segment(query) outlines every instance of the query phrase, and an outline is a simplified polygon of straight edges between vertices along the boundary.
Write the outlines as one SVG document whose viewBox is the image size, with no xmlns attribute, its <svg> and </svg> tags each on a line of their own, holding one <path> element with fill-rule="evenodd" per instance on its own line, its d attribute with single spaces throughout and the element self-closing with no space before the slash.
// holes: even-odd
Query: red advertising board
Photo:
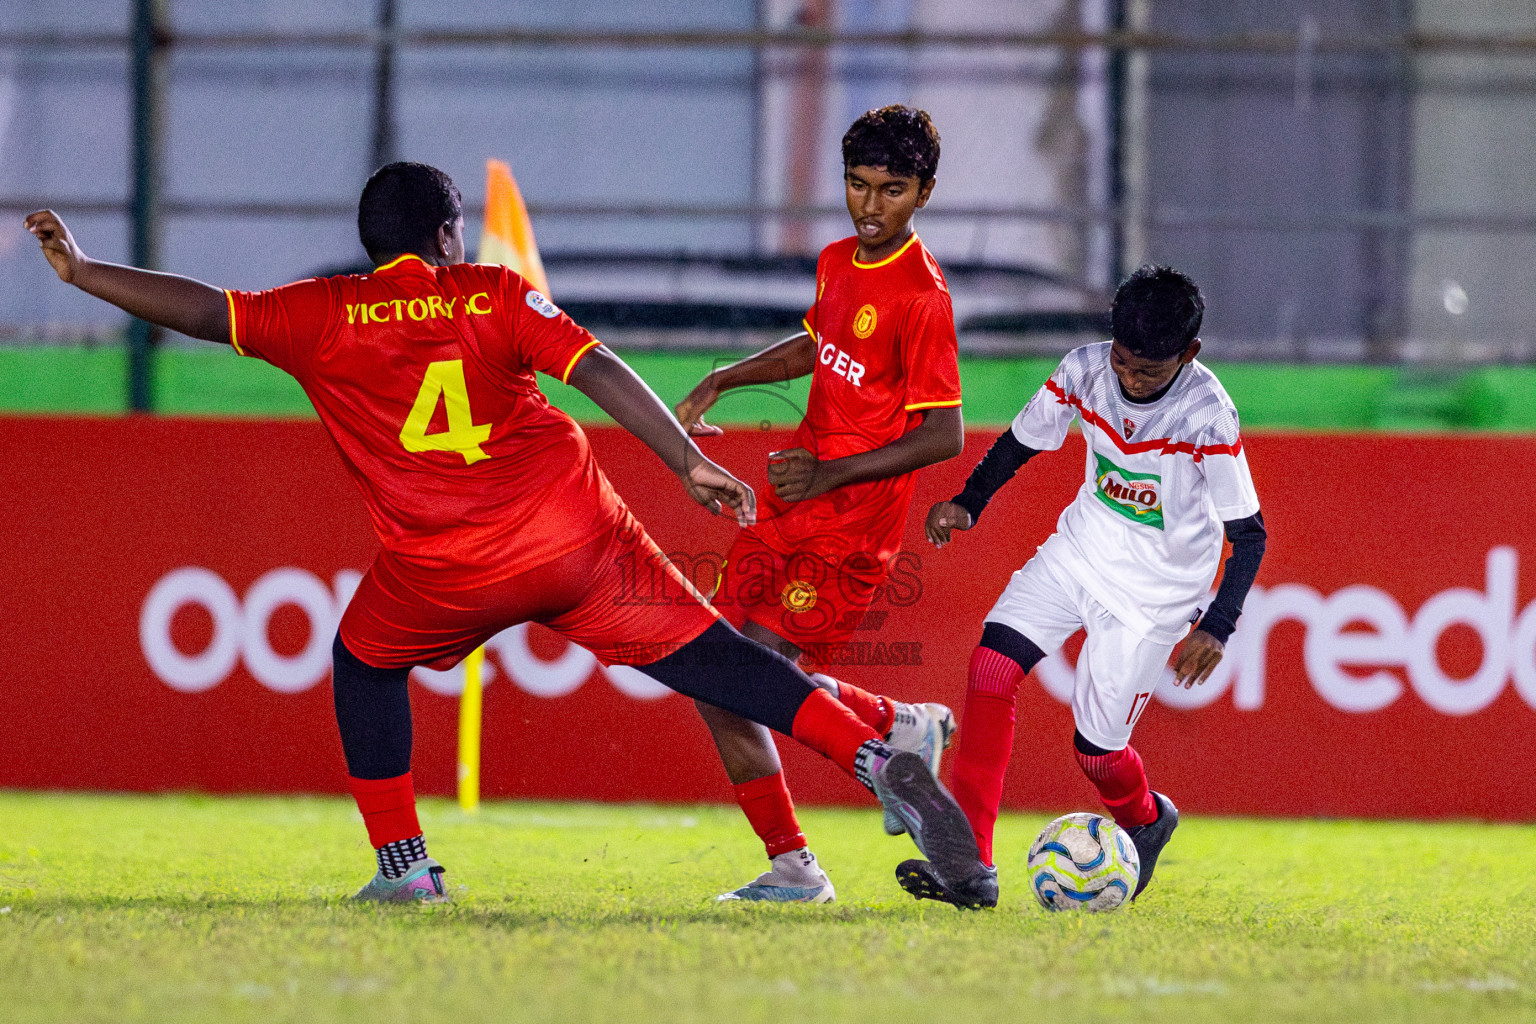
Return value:
<svg viewBox="0 0 1536 1024">
<path fill-rule="evenodd" d="M 318 423 L 12 417 L 0 419 L 0 510 L 8 537 L 0 549 L 0 694 L 12 710 L 0 735 L 0 786 L 143 790 L 342 791 L 345 772 L 332 720 L 327 654 L 337 615 L 377 546 L 360 500 Z M 1161 689 L 1134 736 L 1155 785 L 1195 812 L 1536 819 L 1536 773 L 1509 770 L 1507 752 L 1524 750 L 1536 736 L 1536 535 L 1518 477 L 1536 442 L 1521 438 L 1343 436 L 1255 433 L 1246 440 L 1271 539 L 1257 586 L 1219 677 L 1196 691 Z M 485 795 L 671 801 L 728 799 L 730 789 L 692 705 L 631 672 L 604 670 L 585 652 L 536 627 L 507 632 L 490 646 L 482 782 Z M 1081 479 L 1081 439 L 1032 462 L 999 497 L 979 527 L 938 553 L 921 539 L 921 516 L 931 502 L 954 493 L 993 435 L 973 432 L 962 457 L 920 474 L 900 581 L 883 592 L 836 675 L 903 699 L 963 704 L 966 665 L 986 612 L 1009 576 L 1047 535 Z M 1040 666 L 1019 695 L 1019 735 L 1004 797 L 1010 806 L 1060 810 L 1095 806 L 1070 752 L 1069 652 Z M 733 525 L 692 505 L 660 463 L 624 432 L 590 430 L 600 463 L 660 544 L 705 577 L 732 539 Z M 418 787 L 447 794 L 454 784 L 457 675 L 418 673 L 414 694 Z M 800 802 L 865 802 L 868 798 L 829 765 L 783 741 L 790 780 Z M 788 440 L 783 433 L 743 431 L 704 442 L 711 456 L 763 486 L 764 454 Z"/>
</svg>

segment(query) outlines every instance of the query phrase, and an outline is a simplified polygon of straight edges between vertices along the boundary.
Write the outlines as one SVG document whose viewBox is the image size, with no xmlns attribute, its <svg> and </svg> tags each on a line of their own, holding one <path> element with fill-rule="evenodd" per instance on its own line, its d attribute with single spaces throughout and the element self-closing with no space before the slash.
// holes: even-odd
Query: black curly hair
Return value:
<svg viewBox="0 0 1536 1024">
<path fill-rule="evenodd" d="M 396 162 L 381 167 L 370 177 L 361 194 L 358 211 L 359 236 L 365 250 L 373 260 L 405 253 L 426 254 L 436 244 L 438 228 L 462 216 L 462 200 L 459 190 L 445 172 L 424 163 Z"/>
<path fill-rule="evenodd" d="M 1181 356 L 1197 337 L 1203 319 L 1204 301 L 1197 284 L 1184 273 L 1169 267 L 1146 264 L 1137 269 L 1117 289 L 1111 311 L 1111 336 L 1136 356 L 1156 360 L 1165 360 Z"/>
<path fill-rule="evenodd" d="M 842 151 L 845 168 L 864 166 L 884 168 L 888 173 L 900 177 L 914 176 L 922 183 L 935 178 L 940 155 L 940 137 L 927 112 L 898 104 L 894 104 L 868 111 L 856 120 L 843 137 Z"/>
</svg>

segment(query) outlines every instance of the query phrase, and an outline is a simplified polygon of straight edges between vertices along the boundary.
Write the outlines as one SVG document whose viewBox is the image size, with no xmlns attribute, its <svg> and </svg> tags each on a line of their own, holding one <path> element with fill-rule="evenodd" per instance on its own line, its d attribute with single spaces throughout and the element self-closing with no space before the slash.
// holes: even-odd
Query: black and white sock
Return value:
<svg viewBox="0 0 1536 1024">
<path fill-rule="evenodd" d="M 419 834 L 410 838 L 389 843 L 376 850 L 379 871 L 388 879 L 397 879 L 405 875 L 411 863 L 427 857 L 424 835 Z"/>
<path fill-rule="evenodd" d="M 854 760 L 854 778 L 872 792 L 874 792 L 873 777 L 879 770 L 897 751 L 880 740 L 866 740 L 857 750 Z"/>
</svg>

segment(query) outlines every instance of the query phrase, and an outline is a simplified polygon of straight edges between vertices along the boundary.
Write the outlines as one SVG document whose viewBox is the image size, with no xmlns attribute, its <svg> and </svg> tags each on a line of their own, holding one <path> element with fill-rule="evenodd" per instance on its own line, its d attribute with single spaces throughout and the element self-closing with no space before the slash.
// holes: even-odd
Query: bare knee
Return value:
<svg viewBox="0 0 1536 1024">
<path fill-rule="evenodd" d="M 701 717 L 709 729 L 728 775 L 734 785 L 779 772 L 781 766 L 776 746 L 770 731 L 765 727 L 727 711 L 699 701 L 695 701 Z"/>
<path fill-rule="evenodd" d="M 763 728 L 747 719 L 696 698 L 694 702 L 700 715 L 715 735 L 749 734 Z"/>
</svg>

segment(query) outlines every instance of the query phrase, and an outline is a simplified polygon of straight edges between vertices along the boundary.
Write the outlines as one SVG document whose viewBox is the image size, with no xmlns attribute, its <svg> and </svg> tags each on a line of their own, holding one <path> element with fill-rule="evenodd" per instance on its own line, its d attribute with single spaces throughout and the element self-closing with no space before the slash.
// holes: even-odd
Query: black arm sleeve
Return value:
<svg viewBox="0 0 1536 1024">
<path fill-rule="evenodd" d="M 1210 607 L 1201 618 L 1197 627 L 1225 644 L 1234 630 L 1242 611 L 1242 605 L 1254 581 L 1265 550 L 1266 533 L 1261 512 L 1249 517 L 1224 523 L 1226 537 L 1233 545 L 1232 552 L 1226 562 L 1222 582 Z"/>
<path fill-rule="evenodd" d="M 1019 442 L 1010 427 L 1000 435 L 971 473 L 962 492 L 950 500 L 968 510 L 974 525 L 993 496 L 1031 458 L 1040 452 Z"/>
</svg>

